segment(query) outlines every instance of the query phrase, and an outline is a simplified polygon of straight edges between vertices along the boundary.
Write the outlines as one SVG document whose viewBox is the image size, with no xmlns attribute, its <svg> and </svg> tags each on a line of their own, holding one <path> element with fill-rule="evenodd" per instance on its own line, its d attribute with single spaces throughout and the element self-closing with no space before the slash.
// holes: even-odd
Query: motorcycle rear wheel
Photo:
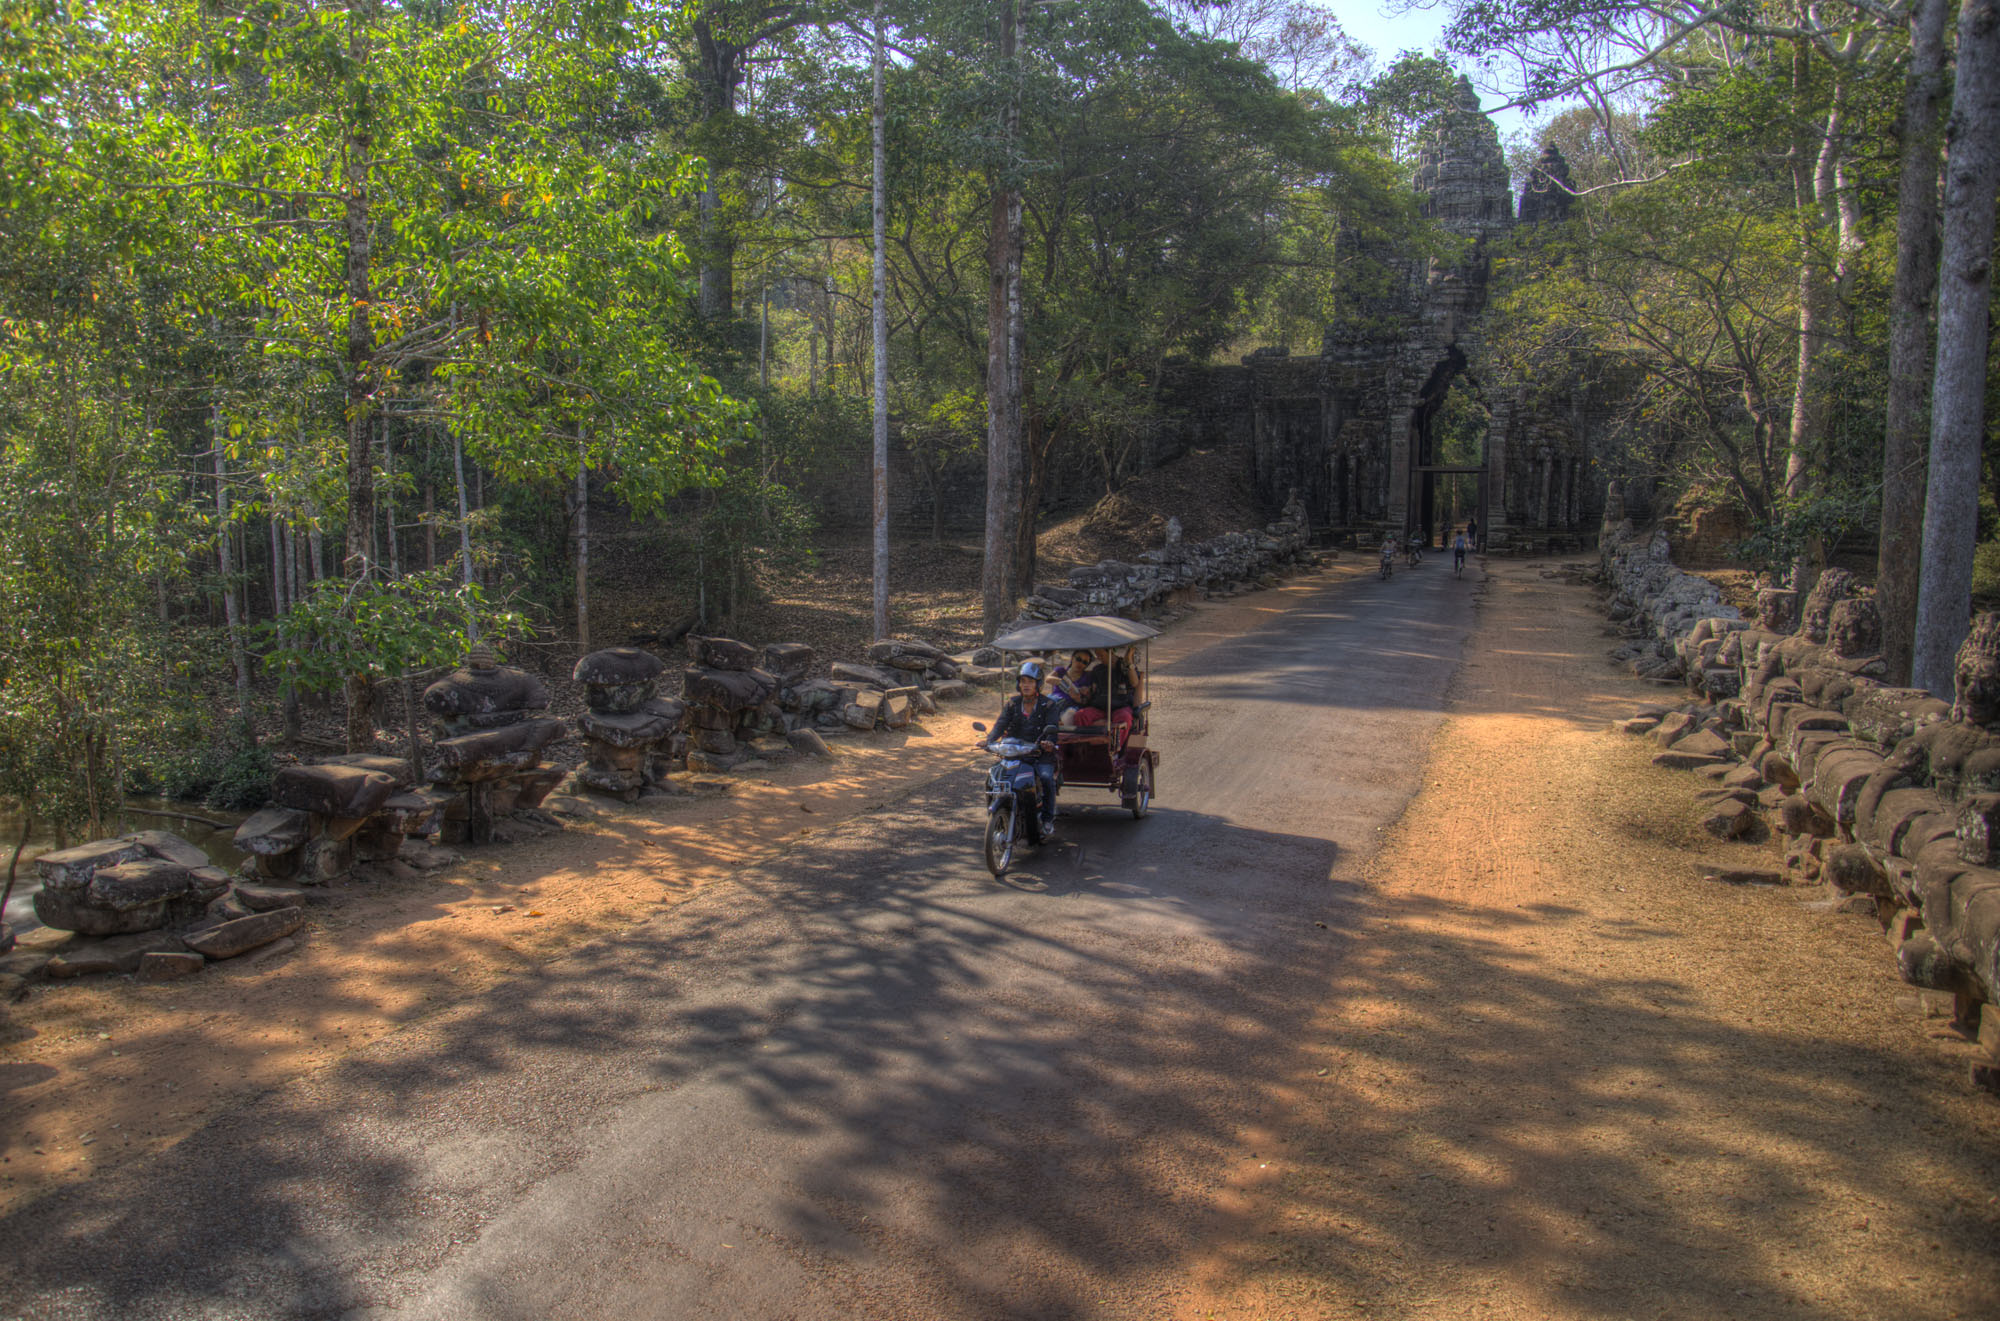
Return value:
<svg viewBox="0 0 2000 1321">
<path fill-rule="evenodd" d="M 1006 872 L 1012 861 L 1016 832 L 1016 806 L 1011 800 L 996 807 L 989 813 L 984 836 L 984 860 L 991 874 L 997 878 Z"/>
</svg>

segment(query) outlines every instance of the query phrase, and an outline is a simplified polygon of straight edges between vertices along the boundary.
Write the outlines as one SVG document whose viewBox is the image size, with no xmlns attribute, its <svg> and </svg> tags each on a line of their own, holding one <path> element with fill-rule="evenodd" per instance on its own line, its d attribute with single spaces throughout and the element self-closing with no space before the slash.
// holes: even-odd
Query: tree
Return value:
<svg viewBox="0 0 2000 1321">
<path fill-rule="evenodd" d="M 1955 653 L 1968 632 L 1973 550 L 1977 537 L 1979 461 L 1984 435 L 1996 196 L 2000 183 L 2000 0 L 1963 0 L 1958 26 L 1957 70 L 1947 135 L 1936 363 L 1932 396 L 1930 449 L 1913 672 L 1917 684 L 1939 694 L 1952 693 Z"/>
<path fill-rule="evenodd" d="M 1930 318 L 1936 289 L 1939 240 L 1937 189 L 1940 156 L 1939 111 L 1943 96 L 1946 28 L 1951 0 L 1914 0 L 1909 19 L 1910 44 L 1899 133 L 1902 156 L 1898 185 L 1896 262 L 1889 326 L 1889 380 L 1886 394 L 1883 443 L 1881 517 L 1875 598 L 1882 617 L 1884 658 L 1890 683 L 1908 683 L 1911 677 L 1924 517 L 1931 345 Z"/>
</svg>

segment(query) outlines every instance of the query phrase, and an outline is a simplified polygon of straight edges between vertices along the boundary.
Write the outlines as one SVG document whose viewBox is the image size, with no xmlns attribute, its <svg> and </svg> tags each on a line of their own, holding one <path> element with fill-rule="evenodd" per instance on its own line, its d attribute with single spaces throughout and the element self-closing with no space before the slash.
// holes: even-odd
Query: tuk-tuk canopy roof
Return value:
<svg viewBox="0 0 2000 1321">
<path fill-rule="evenodd" d="M 1071 651 L 1081 649 L 1116 649 L 1151 639 L 1159 635 L 1159 630 L 1139 622 L 1111 616 L 1085 616 L 1028 627 L 995 639 L 993 646 L 1004 652 Z"/>
</svg>

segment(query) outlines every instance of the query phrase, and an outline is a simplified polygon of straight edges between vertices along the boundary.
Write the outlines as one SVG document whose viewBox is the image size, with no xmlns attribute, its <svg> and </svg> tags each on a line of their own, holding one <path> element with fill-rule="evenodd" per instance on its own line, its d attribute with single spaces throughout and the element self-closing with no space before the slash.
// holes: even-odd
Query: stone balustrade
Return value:
<svg viewBox="0 0 2000 1321">
<path fill-rule="evenodd" d="M 1697 699 L 1678 709 L 1657 708 L 1619 724 L 1662 745 L 1654 761 L 1712 778 L 1703 824 L 1724 839 L 1777 834 L 1785 847 L 1785 870 L 1772 878 L 1829 885 L 1835 907 L 1869 913 L 1882 923 L 1902 979 L 1914 986 L 1952 994 L 1958 1027 L 1985 1046 L 1986 1061 L 1973 1066 L 1976 1082 L 2000 1091 L 2000 615 L 1981 615 L 1958 653 L 1953 701 L 1883 681 L 1880 615 L 1845 572 L 1828 569 L 1802 604 L 1788 589 L 1765 589 L 1755 623 L 1728 609 L 1692 618 L 1688 606 L 1704 597 L 1657 554 L 1655 542 L 1627 536 L 1605 550 L 1615 618 L 1627 619 L 1650 644 L 1635 669 L 1679 677 Z"/>
</svg>

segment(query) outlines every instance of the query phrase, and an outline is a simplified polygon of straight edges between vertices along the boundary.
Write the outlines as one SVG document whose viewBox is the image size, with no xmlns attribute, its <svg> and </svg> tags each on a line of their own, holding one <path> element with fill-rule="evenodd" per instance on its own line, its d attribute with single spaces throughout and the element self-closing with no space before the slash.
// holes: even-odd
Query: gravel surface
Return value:
<svg viewBox="0 0 2000 1321">
<path fill-rule="evenodd" d="M 1824 890 L 1724 885 L 1700 879 L 1720 867 L 1779 867 L 1778 845 L 1721 844 L 1696 829 L 1698 777 L 1651 766 L 1652 741 L 1607 733 L 1605 723 L 1663 695 L 1607 666 L 1592 593 L 1541 576 L 1542 566 L 1495 563 L 1477 633 L 1415 799 L 1367 870 L 1367 905 L 1302 1042 L 1285 1115 L 1263 1135 L 1271 1166 L 1236 1191 L 1244 1220 L 1199 1272 L 1206 1283 L 1189 1315 L 1251 1318 L 1785 1318 L 1830 1320 L 2000 1317 L 2000 1106 L 1966 1079 L 1971 1047 L 1948 1029 L 1949 1002 L 1903 985 L 1874 918 L 1812 910 Z"/>
</svg>

